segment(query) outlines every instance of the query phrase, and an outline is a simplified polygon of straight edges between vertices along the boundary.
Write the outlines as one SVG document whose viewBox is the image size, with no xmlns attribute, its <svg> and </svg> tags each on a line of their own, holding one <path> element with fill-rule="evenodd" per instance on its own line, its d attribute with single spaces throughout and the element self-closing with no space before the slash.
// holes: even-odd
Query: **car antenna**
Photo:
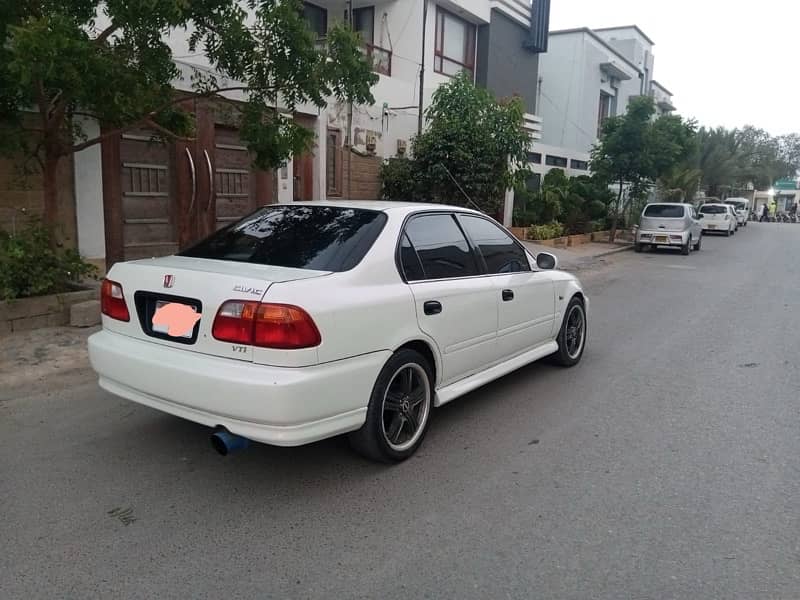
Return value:
<svg viewBox="0 0 800 600">
<path fill-rule="evenodd" d="M 473 202 L 469 195 L 465 192 L 461 186 L 451 173 L 443 163 L 438 163 L 445 171 L 459 190 L 464 196 L 469 203 L 477 210 L 483 214 L 487 214 L 474 202 Z"/>
</svg>

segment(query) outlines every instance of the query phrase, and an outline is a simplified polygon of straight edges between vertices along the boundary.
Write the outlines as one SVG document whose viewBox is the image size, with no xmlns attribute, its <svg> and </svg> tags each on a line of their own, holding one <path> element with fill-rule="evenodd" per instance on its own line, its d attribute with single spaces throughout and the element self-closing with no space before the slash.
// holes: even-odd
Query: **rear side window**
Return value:
<svg viewBox="0 0 800 600">
<path fill-rule="evenodd" d="M 400 250 L 401 254 L 401 264 L 406 281 L 417 281 L 425 278 L 421 263 L 416 251 L 410 242 L 406 234 L 402 234 Z"/>
<path fill-rule="evenodd" d="M 421 263 L 422 279 L 438 279 L 471 276 L 478 274 L 476 262 L 465 237 L 451 214 L 431 214 L 415 217 L 406 225 L 406 236 Z M 413 273 L 414 269 L 413 264 L 406 265 L 405 259 L 402 266 L 405 273 Z M 403 254 L 401 245 L 401 258 L 411 255 Z"/>
<path fill-rule="evenodd" d="M 473 243 L 479 250 L 486 264 L 488 273 L 493 274 L 510 273 L 530 271 L 530 265 L 524 250 L 504 231 L 499 227 L 486 219 L 474 216 L 460 215 L 459 220 L 467 234 L 471 239 Z"/>
<path fill-rule="evenodd" d="M 659 204 L 657 205 L 653 205 L 647 206 L 644 213 L 643 217 L 660 218 L 684 218 L 684 206 L 673 204 Z"/>
<path fill-rule="evenodd" d="M 377 211 L 337 207 L 313 206 L 273 206 L 263 208 L 239 221 L 220 230 L 196 245 L 180 253 L 181 256 L 253 263 L 274 266 L 336 272 L 349 270 L 358 264 L 369 250 L 382 230 L 387 218 L 385 214 Z"/>
<path fill-rule="evenodd" d="M 725 214 L 729 211 L 727 206 L 711 206 L 707 205 L 700 208 L 700 212 L 704 214 Z"/>
</svg>

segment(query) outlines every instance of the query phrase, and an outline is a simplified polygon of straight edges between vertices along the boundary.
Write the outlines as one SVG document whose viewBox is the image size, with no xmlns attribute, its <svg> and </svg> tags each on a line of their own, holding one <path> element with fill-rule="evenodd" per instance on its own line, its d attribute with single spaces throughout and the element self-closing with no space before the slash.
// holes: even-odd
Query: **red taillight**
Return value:
<svg viewBox="0 0 800 600">
<path fill-rule="evenodd" d="M 307 312 L 297 306 L 274 304 L 261 304 L 257 311 L 254 334 L 254 346 L 282 349 L 298 349 L 318 346 L 321 342 L 321 336 L 314 322 Z"/>
<path fill-rule="evenodd" d="M 290 305 L 262 303 L 252 301 L 232 300 L 224 303 L 219 309 L 212 328 L 213 338 L 223 341 L 276 349 L 300 349 L 318 346 L 321 342 L 321 335 L 310 315 L 301 308 Z"/>
<path fill-rule="evenodd" d="M 248 345 L 252 345 L 254 319 L 259 303 L 252 301 L 233 301 L 227 301 L 220 307 L 213 323 L 212 334 L 214 338 L 222 341 L 238 343 Z"/>
<path fill-rule="evenodd" d="M 124 297 L 122 286 L 118 283 L 104 278 L 101 285 L 101 312 L 106 315 L 117 320 L 128 322 L 130 318 L 129 312 Z"/>
</svg>

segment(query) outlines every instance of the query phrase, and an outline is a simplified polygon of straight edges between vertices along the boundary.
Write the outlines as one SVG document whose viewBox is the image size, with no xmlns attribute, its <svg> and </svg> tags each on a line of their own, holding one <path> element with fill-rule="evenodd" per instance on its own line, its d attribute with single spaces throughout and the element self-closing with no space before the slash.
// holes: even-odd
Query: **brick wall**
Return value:
<svg viewBox="0 0 800 600">
<path fill-rule="evenodd" d="M 355 200 L 381 200 L 381 192 L 380 169 L 383 160 L 376 156 L 362 156 L 353 152 L 348 152 L 345 147 L 343 159 L 343 172 L 342 176 L 343 186 L 343 198 Z M 348 190 L 348 164 L 350 160 L 350 187 Z"/>
</svg>

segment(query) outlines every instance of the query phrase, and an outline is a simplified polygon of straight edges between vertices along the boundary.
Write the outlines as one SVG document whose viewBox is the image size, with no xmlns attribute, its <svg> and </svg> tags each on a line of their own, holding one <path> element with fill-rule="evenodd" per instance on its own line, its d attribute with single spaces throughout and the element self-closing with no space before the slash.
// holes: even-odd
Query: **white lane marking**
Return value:
<svg viewBox="0 0 800 600">
<path fill-rule="evenodd" d="M 698 268 L 694 266 L 682 265 L 662 265 L 666 268 L 676 269 L 687 270 L 695 270 Z"/>
</svg>

